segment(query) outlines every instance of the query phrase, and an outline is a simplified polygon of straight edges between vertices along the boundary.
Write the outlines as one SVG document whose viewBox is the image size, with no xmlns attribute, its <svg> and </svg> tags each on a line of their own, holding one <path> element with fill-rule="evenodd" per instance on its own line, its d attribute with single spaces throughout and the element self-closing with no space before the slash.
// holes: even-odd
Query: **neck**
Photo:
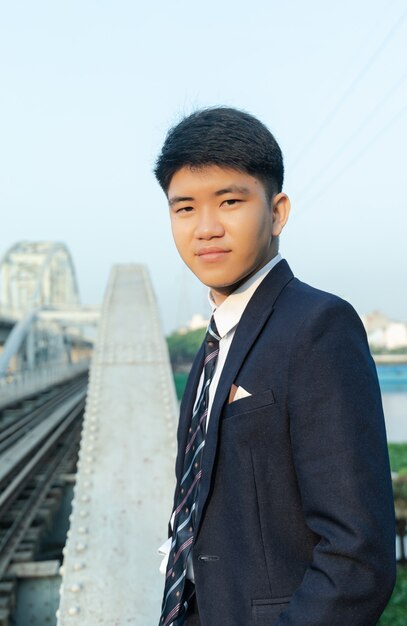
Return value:
<svg viewBox="0 0 407 626">
<path fill-rule="evenodd" d="M 278 253 L 278 247 L 273 254 L 269 254 L 263 261 L 250 272 L 233 285 L 229 285 L 215 288 L 211 286 L 210 293 L 212 298 L 216 306 L 220 306 L 225 299 L 239 288 L 243 284 L 247 281 L 254 275 L 262 268 L 270 262 Z"/>
</svg>

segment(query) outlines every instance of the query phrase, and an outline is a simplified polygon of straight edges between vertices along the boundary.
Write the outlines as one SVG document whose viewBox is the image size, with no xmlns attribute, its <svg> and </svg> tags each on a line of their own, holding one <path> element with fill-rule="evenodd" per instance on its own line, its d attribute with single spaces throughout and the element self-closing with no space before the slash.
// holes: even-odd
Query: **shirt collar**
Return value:
<svg viewBox="0 0 407 626">
<path fill-rule="evenodd" d="M 238 323 L 250 299 L 257 288 L 269 272 L 283 258 L 279 252 L 278 254 L 241 285 L 240 287 L 233 292 L 217 307 L 209 290 L 209 300 L 214 316 L 217 329 L 221 338 L 222 338 L 235 327 Z"/>
</svg>

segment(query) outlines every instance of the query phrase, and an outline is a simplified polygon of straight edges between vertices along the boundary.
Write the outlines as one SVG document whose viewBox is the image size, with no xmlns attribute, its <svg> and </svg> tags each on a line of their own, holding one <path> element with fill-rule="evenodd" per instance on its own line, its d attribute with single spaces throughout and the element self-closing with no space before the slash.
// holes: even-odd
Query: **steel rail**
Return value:
<svg viewBox="0 0 407 626">
<path fill-rule="evenodd" d="M 64 419 L 67 413 L 74 409 L 86 396 L 86 388 L 85 388 L 73 394 L 31 430 L 28 435 L 20 439 L 6 450 L 0 458 L 0 486 L 15 475 L 16 469 L 35 453 L 45 439 L 47 439 Z"/>
<path fill-rule="evenodd" d="M 78 445 L 81 428 L 81 423 L 75 425 L 75 421 L 82 412 L 84 407 L 83 402 L 70 412 L 50 438 L 43 445 L 30 462 L 25 472 L 26 484 L 35 480 L 37 484 L 23 504 L 20 510 L 0 541 L 0 579 L 4 576 L 13 556 L 41 506 L 50 488 L 55 481 L 59 469 L 67 457 L 72 453 L 73 447 Z M 1 494 L 3 508 L 9 499 L 13 497 L 13 487 L 11 483 L 7 494 Z M 65 446 L 57 447 L 63 437 L 65 441 Z M 73 427 L 67 438 L 67 433 L 72 425 Z M 54 455 L 50 460 L 49 456 L 53 450 Z M 47 462 L 44 468 L 44 461 Z"/>
<path fill-rule="evenodd" d="M 44 414 L 56 407 L 70 395 L 77 390 L 83 387 L 86 382 L 82 375 L 80 380 L 76 380 L 65 385 L 59 390 L 51 396 L 44 397 L 43 403 L 33 408 L 22 409 L 23 413 L 12 423 L 0 429 L 0 454 L 28 432 L 38 423 L 44 418 Z"/>
<path fill-rule="evenodd" d="M 64 420 L 54 432 L 47 439 L 40 448 L 29 461 L 14 478 L 2 492 L 0 495 L 0 516 L 5 508 L 9 503 L 10 499 L 15 495 L 17 491 L 20 492 L 26 478 L 27 479 L 49 450 L 61 437 L 65 432 L 68 427 L 84 408 L 84 401 L 80 401 L 78 405 L 66 416 Z"/>
</svg>

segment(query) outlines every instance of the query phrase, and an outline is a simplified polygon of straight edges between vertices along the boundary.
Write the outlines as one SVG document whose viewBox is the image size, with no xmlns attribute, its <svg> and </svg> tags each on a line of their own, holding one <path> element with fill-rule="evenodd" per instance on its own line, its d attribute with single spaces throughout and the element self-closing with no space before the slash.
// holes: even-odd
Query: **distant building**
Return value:
<svg viewBox="0 0 407 626">
<path fill-rule="evenodd" d="M 188 330 L 195 330 L 201 328 L 205 328 L 208 326 L 209 320 L 204 318 L 201 314 L 197 313 L 199 314 L 194 314 L 191 319 L 188 323 Z"/>
<path fill-rule="evenodd" d="M 392 350 L 402 348 L 407 348 L 407 323 L 392 320 L 379 311 L 375 311 L 362 317 L 363 322 L 368 336 L 368 340 L 371 347 L 386 350 Z"/>
<path fill-rule="evenodd" d="M 191 331 L 203 328 L 207 328 L 209 320 L 204 318 L 201 314 L 198 313 L 193 315 L 191 319 L 187 322 L 186 326 L 178 328 L 178 331 L 181 335 Z"/>
</svg>

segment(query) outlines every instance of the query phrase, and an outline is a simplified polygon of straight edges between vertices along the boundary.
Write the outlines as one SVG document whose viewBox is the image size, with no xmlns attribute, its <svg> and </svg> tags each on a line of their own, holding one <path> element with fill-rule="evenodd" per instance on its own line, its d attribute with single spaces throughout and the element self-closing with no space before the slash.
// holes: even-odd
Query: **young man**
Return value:
<svg viewBox="0 0 407 626">
<path fill-rule="evenodd" d="M 220 107 L 196 112 L 169 131 L 154 171 L 168 199 L 174 241 L 184 262 L 209 289 L 213 314 L 206 338 L 194 361 L 180 409 L 175 491 L 169 555 L 160 625 L 245 626 L 374 626 L 389 599 L 395 578 L 393 502 L 380 392 L 364 329 L 354 309 L 344 300 L 301 283 L 278 253 L 279 236 L 288 220 L 290 201 L 282 190 L 283 166 L 281 151 L 268 129 L 254 117 L 238 110 Z"/>
</svg>

